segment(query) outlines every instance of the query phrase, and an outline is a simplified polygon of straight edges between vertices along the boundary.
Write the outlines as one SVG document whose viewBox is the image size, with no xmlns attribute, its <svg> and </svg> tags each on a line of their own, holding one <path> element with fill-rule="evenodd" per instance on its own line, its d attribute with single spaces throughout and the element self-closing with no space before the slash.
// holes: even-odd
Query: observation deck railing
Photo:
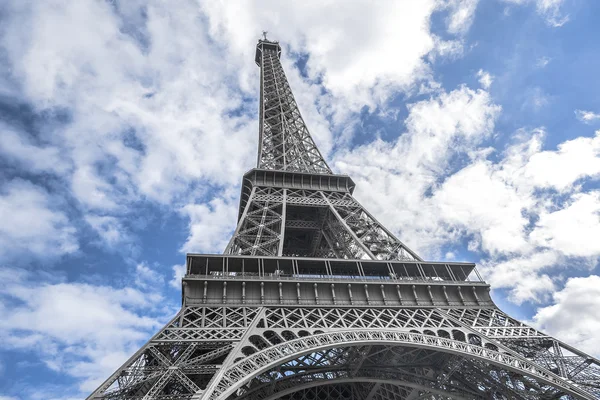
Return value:
<svg viewBox="0 0 600 400">
<path fill-rule="evenodd" d="M 285 281 L 333 281 L 374 282 L 420 282 L 432 284 L 453 282 L 460 283 L 466 282 L 485 283 L 473 263 L 404 261 L 394 260 L 348 260 L 317 258 L 287 257 L 267 257 L 223 255 L 188 254 L 186 278 L 197 279 Z"/>
</svg>

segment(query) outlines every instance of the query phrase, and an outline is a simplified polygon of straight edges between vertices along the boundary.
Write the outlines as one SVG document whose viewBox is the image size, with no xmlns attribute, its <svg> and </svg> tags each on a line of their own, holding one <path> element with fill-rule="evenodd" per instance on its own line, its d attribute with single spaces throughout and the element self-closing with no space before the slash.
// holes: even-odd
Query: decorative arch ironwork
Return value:
<svg viewBox="0 0 600 400">
<path fill-rule="evenodd" d="M 388 330 L 350 330 L 348 331 L 334 331 L 283 342 L 251 355 L 226 368 L 220 378 L 209 391 L 209 398 L 213 400 L 224 400 L 253 378 L 262 373 L 285 362 L 293 359 L 303 354 L 309 354 L 322 349 L 371 344 L 398 345 L 403 346 L 429 348 L 440 352 L 456 354 L 469 358 L 477 359 L 525 376 L 533 377 L 538 381 L 559 389 L 565 393 L 581 399 L 592 399 L 587 393 L 540 366 L 517 355 L 494 350 L 474 344 L 451 339 L 411 332 L 404 332 Z"/>
</svg>

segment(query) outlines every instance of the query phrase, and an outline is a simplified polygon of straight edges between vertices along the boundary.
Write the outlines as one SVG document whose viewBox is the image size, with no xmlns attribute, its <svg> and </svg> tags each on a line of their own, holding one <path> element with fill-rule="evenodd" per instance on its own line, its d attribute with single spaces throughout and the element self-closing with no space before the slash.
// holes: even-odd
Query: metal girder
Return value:
<svg viewBox="0 0 600 400">
<path fill-rule="evenodd" d="M 348 193 L 317 190 L 287 189 L 274 187 L 257 187 L 253 188 L 225 254 L 275 256 L 289 255 L 294 256 L 357 259 L 390 260 L 421 260 L 419 256 L 407 247 L 380 223 Z M 303 240 L 297 240 L 296 246 L 284 244 L 300 237 L 307 243 L 306 249 L 301 246 Z M 292 254 L 283 254 L 286 248 Z"/>
</svg>

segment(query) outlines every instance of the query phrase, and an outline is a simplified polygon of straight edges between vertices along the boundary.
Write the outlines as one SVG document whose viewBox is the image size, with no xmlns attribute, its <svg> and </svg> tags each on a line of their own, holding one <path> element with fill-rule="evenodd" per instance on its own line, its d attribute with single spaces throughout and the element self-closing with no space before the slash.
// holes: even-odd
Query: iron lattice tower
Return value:
<svg viewBox="0 0 600 400">
<path fill-rule="evenodd" d="M 257 167 L 244 174 L 237 227 L 223 255 L 187 254 L 187 272 L 182 281 L 182 310 L 87 399 L 199 400 L 328 399 L 587 399 L 600 398 L 600 361 L 505 314 L 494 305 L 486 285 L 472 263 L 425 262 L 392 234 L 352 197 L 354 183 L 350 177 L 333 173 L 315 145 L 302 118 L 280 62 L 281 45 L 266 39 L 258 41 L 255 60 L 260 69 L 260 138 Z"/>
</svg>

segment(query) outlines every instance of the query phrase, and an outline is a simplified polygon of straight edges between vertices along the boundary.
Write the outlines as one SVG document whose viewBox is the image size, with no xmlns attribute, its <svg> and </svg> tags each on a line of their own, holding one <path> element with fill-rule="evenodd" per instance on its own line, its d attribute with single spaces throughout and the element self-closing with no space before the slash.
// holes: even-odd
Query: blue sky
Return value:
<svg viewBox="0 0 600 400">
<path fill-rule="evenodd" d="M 335 172 L 351 175 L 357 183 L 356 198 L 425 259 L 475 261 L 493 289 L 493 297 L 502 309 L 598 357 L 600 290 L 598 263 L 600 252 L 600 97 L 600 54 L 597 48 L 599 3 L 591 0 L 437 0 L 382 2 L 302 2 L 178 2 L 167 6 L 158 1 L 6 1 L 0 4 L 0 400 L 78 399 L 86 396 L 176 312 L 180 304 L 180 279 L 186 252 L 221 253 L 234 228 L 241 175 L 256 163 L 258 70 L 254 63 L 254 46 L 263 29 L 284 45 L 283 64 L 309 130 Z"/>
</svg>

